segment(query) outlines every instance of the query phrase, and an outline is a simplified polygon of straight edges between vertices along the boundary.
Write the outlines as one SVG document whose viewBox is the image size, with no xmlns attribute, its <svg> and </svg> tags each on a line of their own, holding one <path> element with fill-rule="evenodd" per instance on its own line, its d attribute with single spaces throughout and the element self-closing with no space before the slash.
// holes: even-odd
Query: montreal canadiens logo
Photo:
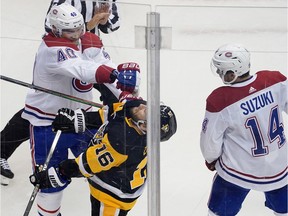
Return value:
<svg viewBox="0 0 288 216">
<path fill-rule="evenodd" d="M 51 12 L 55 15 L 58 13 L 58 10 L 55 9 Z"/>
<path fill-rule="evenodd" d="M 72 80 L 72 85 L 75 90 L 79 92 L 88 92 L 92 90 L 93 86 L 93 84 L 87 83 L 74 78 Z"/>
<path fill-rule="evenodd" d="M 232 57 L 232 53 L 230 52 L 226 52 L 225 55 L 226 57 L 231 58 Z"/>
</svg>

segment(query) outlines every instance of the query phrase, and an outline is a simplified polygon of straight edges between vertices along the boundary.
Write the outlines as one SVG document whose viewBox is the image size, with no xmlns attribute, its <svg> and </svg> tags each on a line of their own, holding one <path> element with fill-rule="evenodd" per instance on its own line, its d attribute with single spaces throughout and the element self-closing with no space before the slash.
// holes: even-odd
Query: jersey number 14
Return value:
<svg viewBox="0 0 288 216">
<path fill-rule="evenodd" d="M 283 124 L 279 119 L 279 110 L 277 105 L 276 107 L 272 108 L 270 113 L 269 120 L 268 131 L 267 135 L 270 142 L 271 143 L 275 141 L 276 140 L 278 140 L 278 147 L 280 148 L 285 144 L 286 140 L 284 133 L 284 129 Z M 254 117 L 249 118 L 246 120 L 245 127 L 250 130 L 251 134 L 252 134 L 255 146 L 252 149 L 252 155 L 256 157 L 266 155 L 269 153 L 268 148 L 268 146 L 264 144 L 263 134 L 262 133 L 257 119 L 254 115 Z"/>
</svg>

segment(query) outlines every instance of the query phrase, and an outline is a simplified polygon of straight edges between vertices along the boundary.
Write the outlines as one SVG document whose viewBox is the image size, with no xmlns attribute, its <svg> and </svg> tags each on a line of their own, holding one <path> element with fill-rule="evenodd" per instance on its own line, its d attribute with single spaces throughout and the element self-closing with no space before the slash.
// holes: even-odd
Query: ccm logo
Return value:
<svg viewBox="0 0 288 216">
<path fill-rule="evenodd" d="M 139 65 L 136 63 L 124 63 L 123 65 L 122 63 L 122 68 L 125 69 L 130 68 L 128 69 L 133 69 L 134 68 L 139 69 Z"/>
</svg>

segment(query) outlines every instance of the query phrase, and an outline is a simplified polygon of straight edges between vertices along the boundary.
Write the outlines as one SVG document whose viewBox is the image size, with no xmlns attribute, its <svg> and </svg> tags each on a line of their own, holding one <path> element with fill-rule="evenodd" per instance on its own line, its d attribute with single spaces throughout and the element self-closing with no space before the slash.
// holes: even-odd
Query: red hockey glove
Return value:
<svg viewBox="0 0 288 216">
<path fill-rule="evenodd" d="M 123 91 L 127 91 L 131 93 L 136 92 L 139 90 L 140 80 L 141 82 L 140 73 L 140 69 L 138 64 L 133 62 L 127 62 L 129 63 L 125 63 L 118 65 L 117 69 L 119 73 L 117 77 L 117 88 L 122 90 Z"/>
<path fill-rule="evenodd" d="M 134 100 L 143 100 L 142 97 L 141 97 L 134 95 L 127 91 L 123 91 L 120 95 L 119 97 L 119 101 L 122 102 L 126 103 L 125 102 L 127 101 Z"/>
</svg>

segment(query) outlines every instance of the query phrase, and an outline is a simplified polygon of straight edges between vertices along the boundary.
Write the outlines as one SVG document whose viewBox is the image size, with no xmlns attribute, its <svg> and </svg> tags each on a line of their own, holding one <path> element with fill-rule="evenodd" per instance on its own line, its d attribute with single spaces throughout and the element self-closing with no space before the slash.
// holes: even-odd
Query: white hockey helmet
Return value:
<svg viewBox="0 0 288 216">
<path fill-rule="evenodd" d="M 51 27 L 52 30 L 57 37 L 61 37 L 62 35 L 62 31 L 65 30 L 71 30 L 83 27 L 83 34 L 85 30 L 84 24 L 84 20 L 82 15 L 76 8 L 71 5 L 67 3 L 63 3 L 59 5 L 54 5 L 51 9 L 49 13 L 49 20 Z M 53 31 L 53 26 L 55 27 L 56 31 L 54 29 Z"/>
<path fill-rule="evenodd" d="M 225 84 L 230 84 L 234 82 L 237 78 L 238 77 L 250 71 L 250 54 L 248 50 L 240 44 L 225 44 L 217 49 L 211 61 L 211 68 L 212 72 L 217 73 Z M 230 71 L 234 72 L 235 78 L 232 80 L 228 82 L 224 80 L 224 75 L 229 71 Z"/>
</svg>

